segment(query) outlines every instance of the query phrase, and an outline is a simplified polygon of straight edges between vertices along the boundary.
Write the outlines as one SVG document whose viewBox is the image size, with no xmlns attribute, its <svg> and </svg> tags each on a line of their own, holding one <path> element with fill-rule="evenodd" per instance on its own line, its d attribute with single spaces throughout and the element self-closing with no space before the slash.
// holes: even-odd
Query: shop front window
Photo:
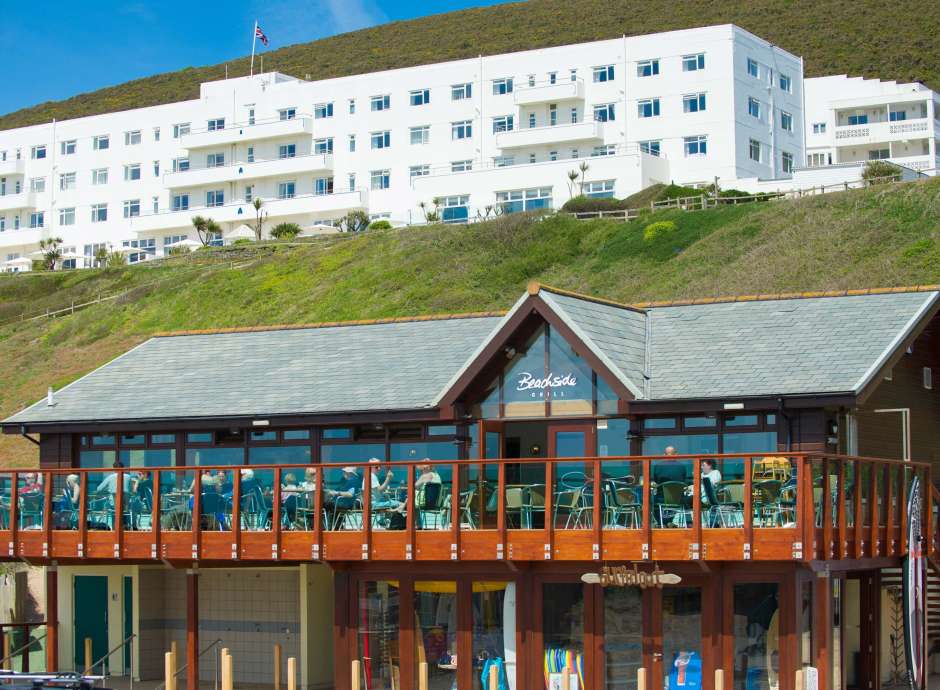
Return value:
<svg viewBox="0 0 940 690">
<path fill-rule="evenodd" d="M 775 583 L 741 583 L 733 586 L 733 607 L 734 663 L 733 684 L 734 690 L 776 690 L 780 687 L 779 642 L 779 585 Z"/>
<path fill-rule="evenodd" d="M 505 690 L 515 687 L 516 655 L 516 587 L 514 583 L 498 582 L 474 582 L 472 597 L 473 620 L 472 625 L 472 645 L 474 669 L 472 690 L 490 690 L 489 679 L 494 672 L 498 679 L 498 688 Z"/>
<path fill-rule="evenodd" d="M 679 690 L 683 688 L 702 688 L 702 640 L 701 631 L 702 609 L 702 598 L 701 589 L 696 587 L 664 588 L 662 596 L 663 684 L 664 690 Z"/>
<path fill-rule="evenodd" d="M 636 686 L 637 671 L 643 664 L 642 590 L 634 587 L 612 587 L 603 589 L 604 605 L 604 634 L 605 690 L 635 690 Z"/>
<path fill-rule="evenodd" d="M 414 585 L 415 641 L 416 648 L 415 661 L 415 678 L 419 678 L 420 663 L 426 662 L 428 670 L 428 690 L 451 690 L 456 688 L 458 662 L 467 663 L 463 660 L 458 660 L 457 649 L 458 617 L 457 606 L 457 583 L 453 581 L 416 581 Z"/>
<path fill-rule="evenodd" d="M 547 583 L 543 585 L 542 608 L 544 655 L 544 687 L 548 690 L 559 690 L 564 687 L 563 674 L 568 674 L 569 682 L 567 686 L 573 690 L 584 688 L 584 587 L 579 583 Z"/>
<path fill-rule="evenodd" d="M 398 584 L 387 581 L 367 581 L 360 584 L 357 612 L 358 624 L 358 657 L 361 662 L 364 686 L 369 690 L 400 690 L 400 657 L 399 640 L 400 618 L 399 612 L 400 602 Z"/>
</svg>

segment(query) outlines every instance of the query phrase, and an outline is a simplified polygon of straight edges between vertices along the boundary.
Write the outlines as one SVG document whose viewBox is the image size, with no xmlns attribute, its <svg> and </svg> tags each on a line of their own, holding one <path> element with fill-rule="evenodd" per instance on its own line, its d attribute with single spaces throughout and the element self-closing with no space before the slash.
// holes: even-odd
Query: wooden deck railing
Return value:
<svg viewBox="0 0 940 690">
<path fill-rule="evenodd" d="M 372 463 L 141 468 L 0 473 L 0 555 L 1 559 L 131 561 L 564 560 L 819 560 L 899 557 L 907 552 L 907 498 L 915 475 L 924 487 L 923 538 L 929 553 L 940 547 L 933 510 L 939 498 L 930 482 L 929 465 L 881 459 L 795 453 L 736 455 L 473 460 L 425 460 Z"/>
</svg>

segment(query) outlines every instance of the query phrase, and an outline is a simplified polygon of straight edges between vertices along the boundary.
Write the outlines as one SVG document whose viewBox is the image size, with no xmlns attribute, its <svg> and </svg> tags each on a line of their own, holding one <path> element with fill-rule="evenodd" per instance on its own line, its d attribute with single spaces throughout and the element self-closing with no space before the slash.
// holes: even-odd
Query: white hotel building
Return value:
<svg viewBox="0 0 940 690">
<path fill-rule="evenodd" d="M 90 258 L 99 245 L 136 248 L 131 261 L 162 255 L 165 246 L 194 234 L 190 219 L 197 214 L 217 220 L 226 234 L 255 219 L 251 199 L 263 198 L 267 230 L 283 221 L 304 226 L 334 222 L 355 208 L 396 223 L 424 222 L 420 204 L 441 198 L 445 221 L 471 220 L 500 204 L 507 211 L 561 206 L 581 184 L 571 185 L 567 174 L 585 160 L 584 192 L 590 195 L 623 197 L 655 182 L 706 184 L 718 177 L 723 187 L 741 179 L 780 179 L 804 160 L 802 60 L 737 27 L 724 25 L 461 60 L 319 81 L 306 81 L 274 73 L 201 84 L 199 99 L 0 132 L 0 264 L 29 256 L 43 237 L 61 237 L 67 250 Z"/>
</svg>

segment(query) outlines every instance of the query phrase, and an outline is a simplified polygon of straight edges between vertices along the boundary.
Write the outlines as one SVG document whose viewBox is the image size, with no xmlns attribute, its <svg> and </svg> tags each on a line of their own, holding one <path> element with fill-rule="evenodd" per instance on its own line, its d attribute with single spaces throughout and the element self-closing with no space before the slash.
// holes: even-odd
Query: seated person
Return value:
<svg viewBox="0 0 940 690">
<path fill-rule="evenodd" d="M 392 498 L 388 495 L 387 491 L 394 477 L 392 470 L 388 468 L 383 480 L 379 479 L 379 472 L 376 467 L 371 473 L 371 505 L 372 509 L 388 510 L 399 510 L 403 507 L 402 503 Z M 380 464 L 382 462 L 377 458 L 371 458 L 369 461 L 370 465 Z M 364 493 L 365 486 L 364 479 L 362 488 Z"/>
<path fill-rule="evenodd" d="M 311 493 L 316 491 L 316 468 L 309 467 L 304 470 L 303 480 L 299 486 L 301 491 L 305 493 Z"/>
<path fill-rule="evenodd" d="M 80 482 L 78 474 L 68 474 L 66 480 L 66 485 L 63 490 L 64 502 L 65 508 L 71 510 L 78 510 L 80 503 Z"/>
<path fill-rule="evenodd" d="M 289 472 L 282 476 L 281 495 L 281 503 L 282 509 L 287 525 L 292 525 L 296 518 L 298 499 L 301 489 L 296 479 L 294 473 Z"/>
<path fill-rule="evenodd" d="M 722 478 L 720 471 L 716 468 L 714 459 L 703 459 L 701 462 L 701 468 L 700 472 L 701 480 L 701 503 L 703 507 L 709 505 L 709 501 L 708 497 L 710 493 L 706 487 L 706 481 L 710 483 L 712 491 L 711 494 L 715 495 Z M 683 503 L 685 507 L 691 507 L 693 500 L 692 486 L 687 486 L 685 492 L 685 497 Z"/>
<path fill-rule="evenodd" d="M 331 507 L 337 510 L 348 510 L 354 508 L 356 499 L 361 490 L 362 482 L 359 477 L 357 469 L 352 466 L 342 468 L 342 478 L 340 486 L 337 490 L 327 489 L 324 493 L 324 501 L 326 506 Z"/>
<path fill-rule="evenodd" d="M 23 485 L 18 490 L 18 494 L 22 496 L 27 495 L 41 493 L 42 491 L 42 478 L 39 474 L 30 472 L 23 475 Z"/>
</svg>

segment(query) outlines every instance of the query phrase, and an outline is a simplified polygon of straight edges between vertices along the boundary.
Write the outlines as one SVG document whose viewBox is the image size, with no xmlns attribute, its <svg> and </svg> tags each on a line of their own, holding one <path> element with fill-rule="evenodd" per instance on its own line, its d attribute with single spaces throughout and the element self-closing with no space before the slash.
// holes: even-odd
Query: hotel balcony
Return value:
<svg viewBox="0 0 940 690">
<path fill-rule="evenodd" d="M 45 237 L 46 229 L 42 228 L 27 228 L 16 230 L 8 229 L 0 233 L 0 248 L 18 247 L 25 246 L 38 246 L 39 241 Z"/>
<path fill-rule="evenodd" d="M 584 100 L 584 83 L 580 79 L 573 81 L 563 81 L 552 84 L 547 82 L 528 87 L 518 85 L 514 92 L 514 101 L 517 106 L 524 106 L 573 100 Z"/>
<path fill-rule="evenodd" d="M 35 207 L 35 199 L 33 194 L 28 192 L 22 192 L 18 194 L 10 194 L 0 195 L 0 212 L 30 208 Z"/>
<path fill-rule="evenodd" d="M 289 158 L 258 161 L 247 163 L 240 162 L 235 164 L 216 167 L 196 168 L 165 174 L 164 185 L 171 189 L 277 176 L 317 172 L 330 172 L 333 168 L 333 156 L 323 153 Z"/>
<path fill-rule="evenodd" d="M 244 142 L 285 137 L 293 137 L 301 135 L 310 135 L 313 130 L 313 121 L 311 117 L 305 116 L 299 116 L 292 119 L 263 122 L 252 125 L 239 125 L 233 124 L 222 129 L 213 130 L 195 131 L 180 138 L 180 146 L 185 149 L 190 150 Z"/>
<path fill-rule="evenodd" d="M 364 189 L 354 191 L 320 195 L 306 195 L 283 199 L 264 199 L 263 209 L 271 220 L 281 217 L 310 214 L 326 218 L 335 217 L 356 209 L 363 209 L 367 207 L 367 193 Z M 220 223 L 229 222 L 249 222 L 255 220 L 255 211 L 251 203 L 241 201 L 220 206 L 210 207 L 197 207 L 193 206 L 186 210 L 165 212 L 140 216 L 131 220 L 131 229 L 138 234 L 173 228 L 191 228 L 192 218 L 198 215 L 212 219 Z"/>
<path fill-rule="evenodd" d="M 505 150 L 509 149 L 581 142 L 594 142 L 599 143 L 603 141 L 603 134 L 602 123 L 592 120 L 577 123 L 516 129 L 496 133 L 496 147 Z"/>
<path fill-rule="evenodd" d="M 802 453 L 764 453 L 748 455 L 431 461 L 436 478 L 416 492 L 414 484 L 427 460 L 382 463 L 313 464 L 303 468 L 281 465 L 113 469 L 119 476 L 107 479 L 112 470 L 63 469 L 40 472 L 0 472 L 0 559 L 23 559 L 33 563 L 130 562 L 171 562 L 448 561 L 787 561 L 804 563 L 842 559 L 898 559 L 908 554 L 908 499 L 916 475 L 924 494 L 925 553 L 934 553 L 939 535 L 932 515 L 940 492 L 931 485 L 929 464 Z M 368 473 L 394 474 L 380 501 Z M 708 459 L 723 472 L 717 487 L 703 477 Z M 70 473 L 78 476 L 77 505 L 65 498 Z"/>
<path fill-rule="evenodd" d="M 857 125 L 835 126 L 835 145 L 840 147 L 854 145 L 927 138 L 940 136 L 940 123 L 926 118 L 910 120 L 874 122 Z"/>
<path fill-rule="evenodd" d="M 14 158 L 3 161 L 0 161 L 0 177 L 4 176 L 21 175 L 25 173 L 25 162 L 22 158 L 18 160 Z"/>
</svg>

